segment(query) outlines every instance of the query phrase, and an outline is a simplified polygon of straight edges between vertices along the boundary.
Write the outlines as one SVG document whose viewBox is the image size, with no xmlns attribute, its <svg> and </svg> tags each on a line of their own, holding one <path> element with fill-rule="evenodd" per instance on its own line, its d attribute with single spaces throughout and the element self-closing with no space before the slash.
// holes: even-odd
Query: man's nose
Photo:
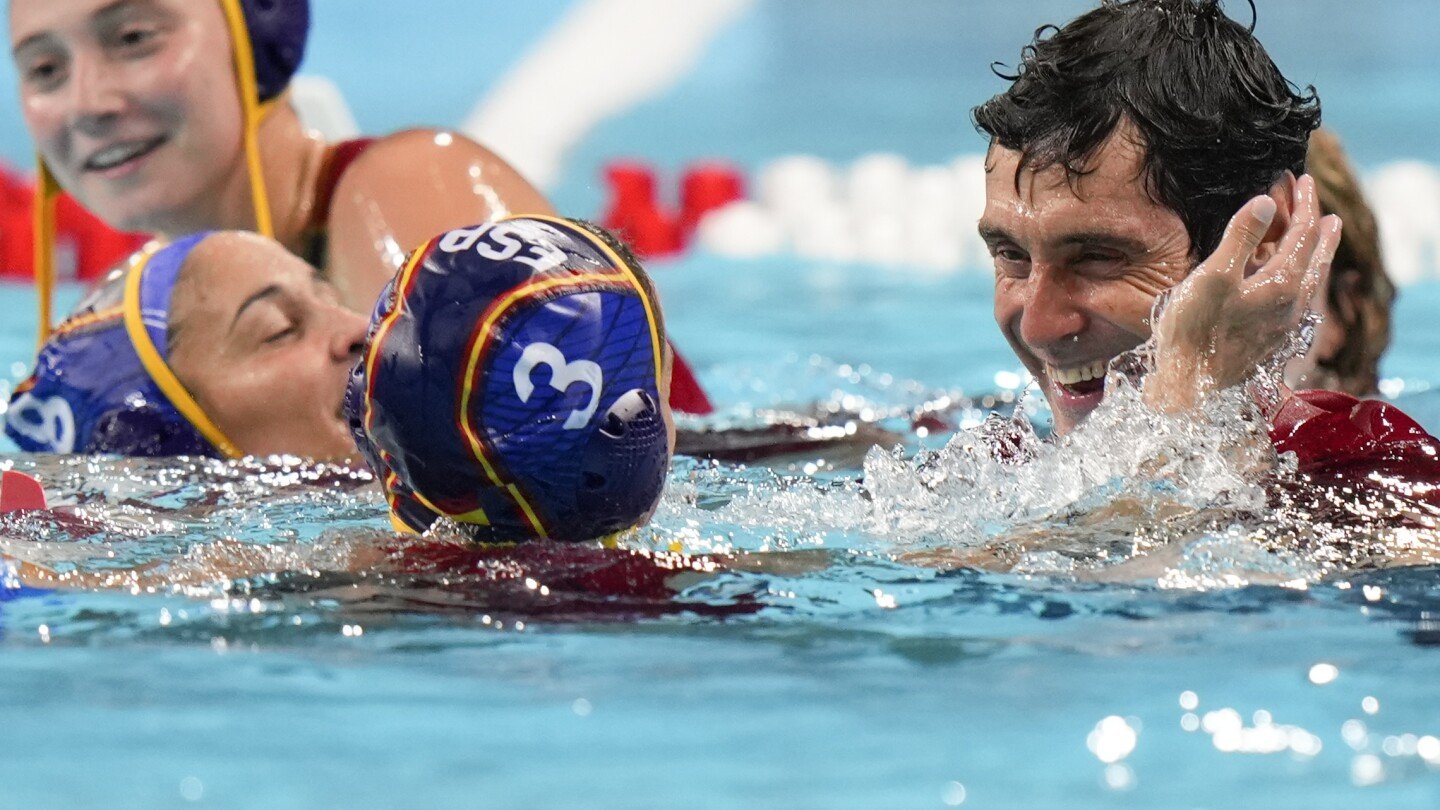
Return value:
<svg viewBox="0 0 1440 810">
<path fill-rule="evenodd" d="M 77 54 L 71 64 L 70 93 L 70 116 L 72 127 L 82 134 L 92 137 L 102 137 L 108 134 L 125 106 L 126 100 L 119 83 L 119 77 L 113 67 L 104 60 L 93 56 Z"/>
<path fill-rule="evenodd" d="M 1029 295 L 1020 323 L 1020 336 L 1028 346 L 1039 347 L 1055 346 L 1073 339 L 1084 331 L 1088 323 L 1086 315 L 1078 300 L 1074 281 L 1065 274 L 1057 274 L 1052 268 L 1036 266 L 1028 279 Z"/>
</svg>

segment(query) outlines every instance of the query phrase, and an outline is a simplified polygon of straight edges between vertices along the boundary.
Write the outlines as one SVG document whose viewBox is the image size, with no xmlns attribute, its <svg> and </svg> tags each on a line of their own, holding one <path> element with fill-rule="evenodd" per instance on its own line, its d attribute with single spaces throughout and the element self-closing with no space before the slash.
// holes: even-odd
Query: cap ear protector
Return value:
<svg viewBox="0 0 1440 810">
<path fill-rule="evenodd" d="M 219 0 L 233 44 L 233 64 L 242 106 L 245 156 L 249 176 L 256 232 L 273 239 L 274 231 L 259 149 L 258 130 L 269 104 L 283 92 L 303 58 L 310 20 L 309 0 Z M 34 242 L 34 276 L 38 291 L 38 346 L 43 346 L 53 330 L 53 288 L 56 282 L 54 262 L 55 220 L 55 201 L 62 189 L 42 157 L 37 156 L 38 172 L 33 224 Z"/>
</svg>

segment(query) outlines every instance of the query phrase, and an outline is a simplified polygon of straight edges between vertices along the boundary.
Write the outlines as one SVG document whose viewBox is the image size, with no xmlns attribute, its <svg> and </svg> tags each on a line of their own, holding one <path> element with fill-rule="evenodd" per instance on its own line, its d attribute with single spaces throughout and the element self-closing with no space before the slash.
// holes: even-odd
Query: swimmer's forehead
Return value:
<svg viewBox="0 0 1440 810">
<path fill-rule="evenodd" d="M 18 55 L 29 48 L 41 44 L 57 31 L 75 28 L 104 27 L 122 22 L 134 14 L 172 12 L 176 4 L 171 0 L 10 0 L 8 12 L 12 53 Z"/>
<path fill-rule="evenodd" d="M 254 234 L 241 232 L 221 232 L 208 237 L 197 245 L 183 263 L 177 288 L 172 319 L 193 314 L 197 308 L 206 314 L 225 318 L 227 323 L 251 302 L 281 293 L 305 290 L 320 283 L 318 271 L 274 241 Z"/>
<path fill-rule="evenodd" d="M 1169 234 L 1178 220 L 1178 214 L 1151 198 L 1145 184 L 1143 147 L 1124 132 L 1117 130 L 1087 163 L 1085 175 L 1071 176 L 1062 165 L 1020 169 L 1022 153 L 995 144 L 986 158 L 986 204 L 977 228 L 983 240 L 990 244 L 1036 240 L 1055 243 L 1095 245 L 1104 244 L 1133 253 L 1143 253 L 1156 246 L 1157 234 Z"/>
</svg>

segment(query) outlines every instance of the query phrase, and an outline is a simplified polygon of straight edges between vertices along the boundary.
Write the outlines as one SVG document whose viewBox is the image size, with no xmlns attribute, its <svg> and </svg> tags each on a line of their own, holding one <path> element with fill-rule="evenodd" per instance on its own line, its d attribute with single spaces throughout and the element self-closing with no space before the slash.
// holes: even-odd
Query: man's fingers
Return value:
<svg viewBox="0 0 1440 810">
<path fill-rule="evenodd" d="M 1332 262 L 1340 242 L 1342 231 L 1342 222 L 1338 216 L 1328 215 L 1320 221 L 1317 243 L 1303 280 L 1300 300 L 1308 303 L 1314 300 L 1315 294 L 1322 284 L 1328 283 Z"/>
<path fill-rule="evenodd" d="M 1312 177 L 1304 175 L 1296 183 L 1292 221 L 1280 243 L 1274 256 L 1256 275 L 1261 276 L 1275 276 L 1282 282 L 1294 283 L 1309 267 L 1319 243 L 1321 234 L 1319 225 L 1321 214 L 1315 183 Z"/>
<path fill-rule="evenodd" d="M 1198 271 L 1205 273 L 1212 273 L 1230 277 L 1237 282 L 1243 278 L 1245 267 L 1264 237 L 1274 219 L 1277 210 L 1274 200 L 1267 195 L 1261 195 L 1247 202 L 1232 218 L 1217 249 L 1202 264 Z"/>
</svg>

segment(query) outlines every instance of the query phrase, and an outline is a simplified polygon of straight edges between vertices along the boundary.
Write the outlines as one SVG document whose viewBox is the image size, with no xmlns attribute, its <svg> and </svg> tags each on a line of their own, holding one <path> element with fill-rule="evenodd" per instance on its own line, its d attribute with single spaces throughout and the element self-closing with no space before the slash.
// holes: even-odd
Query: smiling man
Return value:
<svg viewBox="0 0 1440 810">
<path fill-rule="evenodd" d="M 1317 95 L 1287 82 L 1250 30 L 1225 16 L 1218 0 L 1103 0 L 1101 6 L 1060 28 L 1047 25 L 1024 51 L 1007 90 L 974 109 L 975 124 L 991 141 L 986 166 L 986 206 L 978 228 L 995 261 L 995 319 L 1016 353 L 1035 378 L 1053 410 L 1056 434 L 1070 432 L 1103 402 L 1109 361 L 1154 337 L 1153 366 L 1143 381 L 1143 398 L 1157 412 L 1186 412 L 1204 404 L 1207 394 L 1240 384 L 1291 342 L 1309 311 L 1318 305 L 1342 230 L 1338 218 L 1322 216 L 1313 179 L 1303 175 L 1308 143 L 1321 118 Z M 1270 438 L 1278 453 L 1294 452 L 1303 481 L 1341 492 L 1339 503 L 1351 503 L 1363 489 L 1404 504 L 1402 523 L 1440 530 L 1440 443 L 1394 406 L 1328 391 L 1286 392 L 1270 416 Z"/>
<path fill-rule="evenodd" d="M 1024 52 L 1009 88 L 974 110 L 976 126 L 992 140 L 987 163 L 987 203 L 979 229 L 995 260 L 995 315 L 1008 341 L 1039 383 L 1054 412 L 1057 432 L 1067 432 L 1101 403 L 1108 361 L 1150 338 L 1156 297 L 1178 285 L 1169 329 L 1162 329 L 1162 357 L 1148 393 L 1154 402 L 1183 406 L 1208 389 L 1234 384 L 1283 344 L 1302 316 L 1338 242 L 1339 221 L 1318 218 L 1312 182 L 1302 177 L 1309 135 L 1320 123 L 1319 103 L 1313 91 L 1301 92 L 1284 78 L 1251 32 L 1221 13 L 1217 0 L 1129 0 L 1107 3 L 1060 29 L 1048 28 Z"/>
</svg>

